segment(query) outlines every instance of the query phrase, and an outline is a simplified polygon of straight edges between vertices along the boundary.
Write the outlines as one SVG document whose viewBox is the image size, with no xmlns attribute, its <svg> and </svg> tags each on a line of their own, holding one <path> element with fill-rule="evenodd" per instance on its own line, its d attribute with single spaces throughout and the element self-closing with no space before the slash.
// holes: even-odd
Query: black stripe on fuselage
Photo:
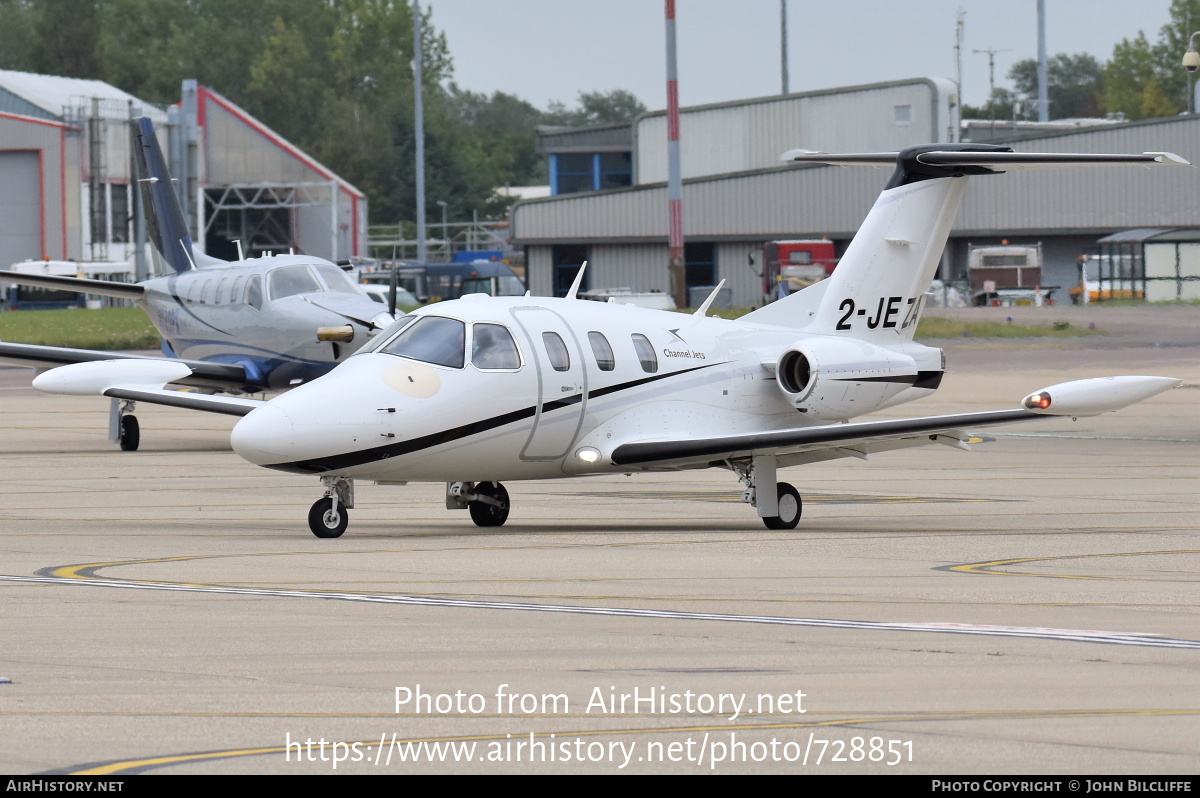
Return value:
<svg viewBox="0 0 1200 798">
<path fill-rule="evenodd" d="M 537 412 L 537 405 L 405 441 L 378 447 L 308 460 L 268 465 L 263 467 L 293 473 L 324 473 L 353 467 L 415 452 L 455 441 L 534 417 Z M 673 372 L 655 375 L 590 391 L 588 400 L 641 386 L 656 381 L 724 364 L 714 363 Z M 577 394 L 543 404 L 543 413 L 581 402 L 582 394 Z"/>
<path fill-rule="evenodd" d="M 835 378 L 835 381 L 874 383 L 895 383 L 908 384 L 918 388 L 935 389 L 939 386 L 943 375 L 942 371 L 922 371 L 914 375 L 894 375 L 871 377 L 857 377 Z"/>
</svg>

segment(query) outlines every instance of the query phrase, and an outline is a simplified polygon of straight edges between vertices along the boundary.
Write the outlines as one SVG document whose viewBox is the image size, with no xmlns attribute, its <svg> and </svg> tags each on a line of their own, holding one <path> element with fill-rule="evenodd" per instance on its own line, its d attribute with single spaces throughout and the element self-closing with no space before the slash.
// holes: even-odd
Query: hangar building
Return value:
<svg viewBox="0 0 1200 798">
<path fill-rule="evenodd" d="M 185 80 L 181 105 L 161 109 L 103 82 L 0 70 L 0 186 L 0 269 L 26 259 L 127 262 L 139 251 L 129 118 L 144 114 L 155 120 L 196 243 L 216 257 L 236 258 L 235 240 L 241 239 L 246 252 L 293 249 L 333 260 L 365 253 L 367 203 L 364 194 L 217 92 Z"/>
<path fill-rule="evenodd" d="M 727 279 L 734 306 L 752 306 L 761 301 L 762 246 L 766 241 L 828 237 L 842 253 L 891 174 L 885 170 L 823 166 L 798 167 L 778 164 L 779 154 L 793 147 L 830 152 L 897 150 L 910 145 L 950 140 L 947 108 L 956 100 L 949 80 L 922 79 L 681 109 L 685 256 L 698 285 Z M 1187 168 L 1114 168 L 975 177 L 952 232 L 942 271 L 953 279 L 965 279 L 968 244 L 1042 243 L 1046 262 L 1042 284 L 1066 287 L 1077 284 L 1079 255 L 1097 253 L 1099 238 L 1130 228 L 1200 228 L 1200 208 L 1195 204 L 1200 172 Z M 629 134 L 631 185 L 569 193 L 561 180 L 554 197 L 520 202 L 513 209 L 513 244 L 525 249 L 529 284 L 535 294 L 563 294 L 580 261 L 589 261 L 589 288 L 630 287 L 643 291 L 669 291 L 663 111 L 638 117 Z M 1200 162 L 1200 115 L 1101 125 L 1025 138 L 1010 145 L 1017 151 L 1174 152 L 1194 163 Z M 564 146 L 582 150 L 588 131 L 579 131 L 576 143 L 566 131 L 547 131 L 542 150 L 561 159 Z"/>
</svg>

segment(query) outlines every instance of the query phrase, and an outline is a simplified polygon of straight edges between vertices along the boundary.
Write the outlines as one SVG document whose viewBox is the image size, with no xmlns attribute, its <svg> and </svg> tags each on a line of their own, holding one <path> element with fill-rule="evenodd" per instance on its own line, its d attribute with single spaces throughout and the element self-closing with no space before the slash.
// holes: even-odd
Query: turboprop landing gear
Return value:
<svg viewBox="0 0 1200 798">
<path fill-rule="evenodd" d="M 136 405 L 133 400 L 111 399 L 109 439 L 118 442 L 122 451 L 136 451 L 140 443 L 140 429 L 138 420 L 133 414 Z"/>
<path fill-rule="evenodd" d="M 468 509 L 474 523 L 481 527 L 499 527 L 505 523 L 509 514 L 510 504 L 508 492 L 500 482 L 449 482 L 447 486 L 446 503 L 447 509 Z"/>
<path fill-rule="evenodd" d="M 348 525 L 348 509 L 353 507 L 353 481 L 342 477 L 321 477 L 321 481 L 326 485 L 326 495 L 313 504 L 308 517 L 310 529 L 318 538 L 338 538 L 344 533 Z"/>
<path fill-rule="evenodd" d="M 754 506 L 766 527 L 773 530 L 795 529 L 802 515 L 802 500 L 796 489 L 790 484 L 776 481 L 776 458 L 772 455 L 754 455 L 750 463 L 729 463 L 729 467 L 738 475 L 739 479 L 746 487 L 741 500 Z M 775 491 L 768 490 L 774 484 Z"/>
</svg>

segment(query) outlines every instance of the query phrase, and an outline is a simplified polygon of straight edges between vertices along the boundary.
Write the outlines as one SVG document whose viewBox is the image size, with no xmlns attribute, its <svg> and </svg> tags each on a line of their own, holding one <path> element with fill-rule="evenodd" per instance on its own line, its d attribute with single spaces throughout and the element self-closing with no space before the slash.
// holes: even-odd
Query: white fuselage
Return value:
<svg viewBox="0 0 1200 798">
<path fill-rule="evenodd" d="M 634 470 L 611 463 L 613 449 L 625 442 L 768 431 L 843 419 L 931 394 L 933 387 L 915 387 L 915 371 L 941 377 L 941 352 L 897 336 L 883 346 L 805 334 L 800 330 L 579 300 L 474 295 L 416 311 L 414 324 L 433 316 L 462 350 L 459 362 L 439 348 L 437 355 L 388 354 L 391 342 L 401 340 L 403 320 L 328 375 L 274 399 L 238 422 L 231 440 L 236 451 L 251 462 L 280 470 L 391 482 L 422 481 L 498 481 Z M 777 361 L 795 344 L 862 348 L 857 366 L 842 377 L 832 368 L 801 397 L 783 390 L 774 374 Z M 499 326 L 510 332 L 520 361 L 489 362 L 477 352 L 479 342 Z M 907 364 L 900 379 L 889 381 L 891 362 Z"/>
</svg>

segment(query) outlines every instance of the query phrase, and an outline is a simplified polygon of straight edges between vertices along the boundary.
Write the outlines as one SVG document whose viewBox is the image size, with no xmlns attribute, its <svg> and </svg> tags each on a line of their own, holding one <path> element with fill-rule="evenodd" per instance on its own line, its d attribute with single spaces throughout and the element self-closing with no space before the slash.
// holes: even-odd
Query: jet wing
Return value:
<svg viewBox="0 0 1200 798">
<path fill-rule="evenodd" d="M 240 416 L 246 415 L 266 401 L 226 396 L 215 396 L 166 389 L 167 384 L 180 384 L 192 374 L 192 367 L 185 361 L 162 358 L 139 358 L 135 357 L 74 363 L 45 371 L 33 379 L 33 387 L 43 392 L 70 395 L 97 395 Z"/>
<path fill-rule="evenodd" d="M 611 458 L 614 464 L 635 466 L 704 464 L 751 456 L 755 452 L 773 452 L 795 463 L 846 456 L 861 456 L 876 451 L 937 443 L 962 446 L 969 435 L 962 431 L 962 427 L 1000 424 L 1042 418 L 1041 414 L 1022 409 L 814 426 L 775 431 L 677 440 L 653 440 L 625 443 L 613 450 Z M 791 458 L 791 455 L 804 455 L 812 453 L 825 456 Z"/>
<path fill-rule="evenodd" d="M 72 364 L 105 361 L 127 361 L 132 360 L 181 364 L 189 369 L 189 373 L 172 382 L 176 384 L 220 390 L 240 391 L 247 383 L 246 371 L 241 365 L 203 361 L 185 360 L 121 353 L 14 343 L 0 342 L 0 363 L 44 369 L 51 369 Z"/>
<path fill-rule="evenodd" d="M 0 270 L 0 281 L 64 291 L 92 294 L 134 300 L 140 300 L 144 295 L 145 290 L 142 285 L 68 276 L 36 275 Z"/>
<path fill-rule="evenodd" d="M 961 429 L 970 426 L 1004 424 L 1050 416 L 1090 416 L 1119 409 L 1180 385 L 1180 379 L 1148 376 L 1121 376 L 1078 380 L 1054 385 L 1025 397 L 1016 409 L 813 426 L 761 432 L 684 439 L 631 441 L 617 446 L 610 455 L 614 465 L 675 468 L 688 467 L 748 457 L 755 453 L 775 453 L 784 466 L 846 456 L 862 456 L 877 451 L 936 443 L 964 448 L 970 436 Z"/>
</svg>

